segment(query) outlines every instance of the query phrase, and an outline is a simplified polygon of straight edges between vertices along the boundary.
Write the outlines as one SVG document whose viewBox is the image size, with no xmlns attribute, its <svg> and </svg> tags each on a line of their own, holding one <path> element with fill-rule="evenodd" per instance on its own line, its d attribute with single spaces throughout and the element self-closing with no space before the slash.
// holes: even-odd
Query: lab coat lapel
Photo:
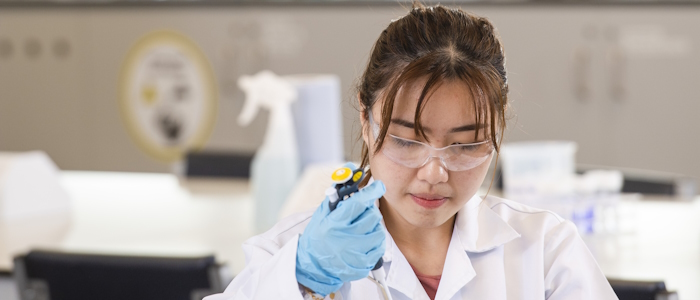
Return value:
<svg viewBox="0 0 700 300">
<path fill-rule="evenodd" d="M 467 283 L 463 289 L 459 292 L 460 296 L 454 299 L 482 299 L 497 300 L 501 299 L 505 300 L 507 297 L 507 292 L 505 268 L 504 251 L 504 247 L 498 247 L 487 251 L 478 253 L 468 253 L 470 259 L 473 267 L 476 271 L 477 275 L 473 280 Z"/>
<path fill-rule="evenodd" d="M 474 195 L 467 203 L 457 214 L 454 232 L 458 234 L 464 250 L 468 252 L 473 252 L 478 253 L 488 251 L 504 244 L 520 236 L 521 235 L 517 232 L 487 205 L 480 197 Z"/>
<path fill-rule="evenodd" d="M 504 277 L 503 270 L 503 250 L 500 246 L 520 236 L 517 232 L 486 205 L 479 196 L 474 196 L 457 214 L 453 235 L 449 246 L 440 284 L 436 296 L 435 300 L 445 300 L 452 299 L 459 291 L 464 299 L 505 299 L 505 277 L 498 281 L 498 277 Z M 460 292 L 468 284 L 472 283 L 473 287 Z M 479 280 L 485 280 L 485 282 L 472 282 L 475 277 Z"/>
<path fill-rule="evenodd" d="M 420 299 L 424 299 L 428 300 L 428 297 L 410 265 L 405 257 L 398 248 L 387 231 L 387 243 L 386 247 L 387 251 L 383 257 L 384 261 L 390 263 L 390 267 L 387 275 L 386 282 L 390 289 L 393 289 L 403 294 L 410 299 L 418 300 Z"/>
<path fill-rule="evenodd" d="M 415 274 L 412 268 L 404 256 L 398 248 L 395 243 L 389 232 L 385 228 L 386 240 L 385 253 L 382 258 L 384 262 L 385 269 L 388 267 L 386 278 L 386 283 L 389 288 L 397 291 L 403 294 L 410 299 L 417 300 L 422 299 L 429 300 L 427 295 Z M 375 205 L 379 208 L 379 201 L 377 198 Z M 383 219 L 381 224 L 386 228 Z M 372 182 L 373 178 L 370 178 L 370 182 L 368 184 Z"/>
<path fill-rule="evenodd" d="M 436 295 L 435 300 L 445 300 L 449 299 L 476 276 L 476 273 L 469 258 L 462 245 L 459 235 L 454 231 L 449 245 L 444 267 L 438 289 Z"/>
</svg>

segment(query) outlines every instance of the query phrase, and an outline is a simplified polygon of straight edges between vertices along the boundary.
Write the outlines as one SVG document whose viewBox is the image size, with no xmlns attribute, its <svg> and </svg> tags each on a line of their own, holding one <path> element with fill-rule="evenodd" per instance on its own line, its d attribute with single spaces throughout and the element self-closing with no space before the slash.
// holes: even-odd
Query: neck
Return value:
<svg viewBox="0 0 700 300">
<path fill-rule="evenodd" d="M 430 275 L 441 275 L 444 263 L 454 227 L 454 223 L 456 216 L 453 216 L 444 223 L 434 227 L 421 227 L 411 224 L 394 210 L 383 197 L 380 200 L 380 210 L 384 218 L 384 222 L 388 232 L 390 233 L 396 245 L 401 251 L 414 269 L 423 274 Z"/>
</svg>

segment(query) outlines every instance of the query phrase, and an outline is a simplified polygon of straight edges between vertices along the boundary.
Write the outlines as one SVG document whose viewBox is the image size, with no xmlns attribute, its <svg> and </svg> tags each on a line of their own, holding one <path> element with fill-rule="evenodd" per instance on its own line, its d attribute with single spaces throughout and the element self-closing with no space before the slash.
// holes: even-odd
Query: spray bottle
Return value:
<svg viewBox="0 0 700 300">
<path fill-rule="evenodd" d="M 243 76 L 239 78 L 238 85 L 244 91 L 246 96 L 243 109 L 238 119 L 239 126 L 247 126 L 254 119 L 260 107 L 266 108 L 270 111 L 266 133 L 263 143 L 254 156 L 251 167 L 251 186 L 256 205 L 255 210 L 255 232 L 261 232 L 266 230 L 276 223 L 279 210 L 294 184 L 297 178 L 299 170 L 299 158 L 291 109 L 291 105 L 297 98 L 297 90 L 291 83 L 269 71 L 262 71 L 253 76 Z"/>
</svg>

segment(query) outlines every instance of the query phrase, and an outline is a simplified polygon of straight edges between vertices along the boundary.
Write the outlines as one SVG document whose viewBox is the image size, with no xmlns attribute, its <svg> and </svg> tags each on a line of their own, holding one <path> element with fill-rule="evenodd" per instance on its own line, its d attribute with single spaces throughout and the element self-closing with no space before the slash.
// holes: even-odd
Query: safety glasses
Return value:
<svg viewBox="0 0 700 300">
<path fill-rule="evenodd" d="M 451 171 L 465 171 L 476 167 L 485 162 L 493 151 L 493 147 L 489 140 L 467 144 L 455 144 L 440 148 L 433 147 L 425 143 L 413 140 L 402 138 L 388 133 L 382 146 L 382 153 L 387 157 L 394 162 L 410 168 L 418 168 L 423 166 L 428 163 L 431 159 L 435 158 L 439 159 L 443 167 Z M 376 140 L 379 133 L 379 125 L 375 123 L 371 112 L 369 112 L 369 120 Z"/>
</svg>

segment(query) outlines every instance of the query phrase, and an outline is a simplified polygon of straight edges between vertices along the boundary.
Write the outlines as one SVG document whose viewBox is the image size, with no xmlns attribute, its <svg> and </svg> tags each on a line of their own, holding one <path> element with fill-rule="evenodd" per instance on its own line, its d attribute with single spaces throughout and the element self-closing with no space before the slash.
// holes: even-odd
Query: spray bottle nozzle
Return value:
<svg viewBox="0 0 700 300">
<path fill-rule="evenodd" d="M 297 99 L 297 90 L 291 83 L 268 70 L 264 70 L 253 76 L 241 76 L 238 81 L 239 87 L 244 91 L 246 96 L 244 106 L 238 120 L 239 125 L 246 126 L 252 122 L 261 106 L 270 110 L 280 106 L 285 106 L 290 104 Z"/>
</svg>

